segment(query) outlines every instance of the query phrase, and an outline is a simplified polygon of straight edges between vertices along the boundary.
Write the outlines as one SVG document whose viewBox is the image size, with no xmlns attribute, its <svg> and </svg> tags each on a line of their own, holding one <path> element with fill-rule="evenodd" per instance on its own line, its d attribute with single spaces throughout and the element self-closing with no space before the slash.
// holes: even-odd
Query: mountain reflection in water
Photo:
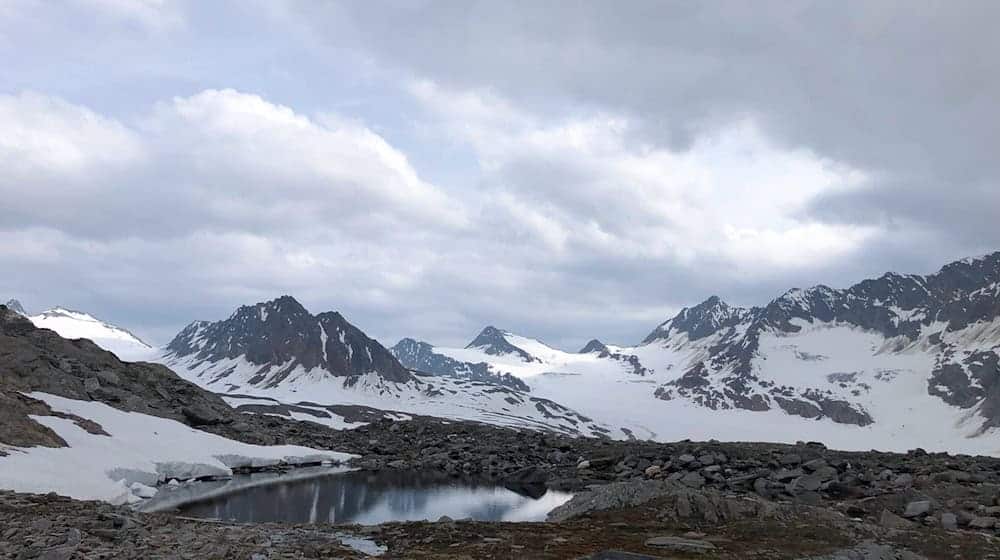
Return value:
<svg viewBox="0 0 1000 560">
<path fill-rule="evenodd" d="M 494 482 L 449 477 L 438 473 L 396 471 L 376 472 L 355 471 L 307 478 L 274 479 L 271 483 L 237 488 L 249 481 L 236 477 L 230 484 L 238 489 L 218 495 L 225 488 L 206 486 L 212 497 L 187 503 L 178 508 L 183 515 L 241 522 L 266 522 L 275 521 L 303 523 L 375 524 L 392 521 L 436 520 L 442 516 L 458 519 L 469 518 L 486 521 L 542 521 L 549 511 L 567 501 L 571 494 L 537 488 L 519 489 L 515 492 Z"/>
</svg>

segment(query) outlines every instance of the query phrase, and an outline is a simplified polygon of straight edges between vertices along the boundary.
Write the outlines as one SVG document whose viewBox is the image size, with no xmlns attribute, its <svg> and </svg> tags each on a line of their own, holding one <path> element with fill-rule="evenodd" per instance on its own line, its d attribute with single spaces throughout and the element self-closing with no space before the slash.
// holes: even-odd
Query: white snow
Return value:
<svg viewBox="0 0 1000 560">
<path fill-rule="evenodd" d="M 121 359 L 127 361 L 136 361 L 148 359 L 155 355 L 155 349 L 126 330 L 102 321 L 86 313 L 56 307 L 40 314 L 28 317 L 36 327 L 50 329 L 65 338 L 72 339 L 87 338 L 99 346 L 114 353 Z"/>
<path fill-rule="evenodd" d="M 876 422 L 866 427 L 803 418 L 784 413 L 774 401 L 770 411 L 711 410 L 682 398 L 666 401 L 654 396 L 656 388 L 676 379 L 693 365 L 710 357 L 709 349 L 720 342 L 723 332 L 693 341 L 684 333 L 671 331 L 671 337 L 635 347 L 608 346 L 613 352 L 636 356 L 649 373 L 637 376 L 628 363 L 611 358 L 562 351 L 531 338 L 505 333 L 506 340 L 541 360 L 526 363 L 516 354 L 493 356 L 477 348 L 437 348 L 433 351 L 467 363 L 487 362 L 496 373 L 510 373 L 528 382 L 532 392 L 510 403 L 506 392 L 487 392 L 481 384 L 461 384 L 449 378 L 419 378 L 427 386 L 391 383 L 372 373 L 352 388 L 321 370 L 294 370 L 280 386 L 266 390 L 253 387 L 247 382 L 261 369 L 239 360 L 200 365 L 169 359 L 165 362 L 186 377 L 212 390 L 272 397 L 282 402 L 310 401 L 325 404 L 358 404 L 375 408 L 520 427 L 572 429 L 572 423 L 563 418 L 545 418 L 527 397 L 547 398 L 585 416 L 617 438 L 632 436 L 657 440 L 704 439 L 789 442 L 815 440 L 840 449 L 858 450 L 877 449 L 903 451 L 917 447 L 935 451 L 1000 455 L 1000 429 L 977 434 L 982 421 L 975 410 L 954 408 L 926 391 L 938 349 L 929 340 L 934 333 L 960 348 L 957 360 L 977 349 L 992 349 L 1000 345 L 1000 320 L 974 324 L 960 331 L 948 332 L 946 323 L 938 322 L 923 326 L 918 340 L 894 339 L 846 325 L 795 320 L 799 333 L 764 332 L 753 368 L 760 379 L 800 391 L 812 389 L 852 403 L 868 412 Z M 900 318 L 919 319 L 920 311 L 893 309 Z M 711 371 L 708 379 L 717 384 L 729 371 Z M 295 418 L 318 421 L 308 415 L 296 413 Z M 585 434 L 594 432 L 584 425 L 575 427 Z M 737 326 L 737 336 L 744 334 L 747 324 Z M 219 380 L 216 376 L 231 369 L 234 373 Z M 339 427 L 335 418 L 328 425 Z"/>
<path fill-rule="evenodd" d="M 552 418 L 546 416 L 530 398 L 538 396 L 478 382 L 442 377 L 419 377 L 408 383 L 390 382 L 374 372 L 363 375 L 351 386 L 345 384 L 346 378 L 333 376 L 321 367 L 308 370 L 297 366 L 276 387 L 269 387 L 267 382 L 251 384 L 251 380 L 264 369 L 241 358 L 210 363 L 187 358 L 178 359 L 167 353 L 157 358 L 184 378 L 217 393 L 271 398 L 282 403 L 295 404 L 304 401 L 326 405 L 357 405 L 405 413 L 484 422 L 504 426 L 552 429 L 572 434 L 597 435 L 596 427 L 611 430 L 605 426 L 592 425 L 551 406 L 543 406 L 557 416 Z M 332 427 L 356 428 L 357 424 L 338 425 L 337 419 L 318 419 L 303 413 L 294 413 L 294 418 L 328 424 Z M 290 363 L 269 368 L 272 373 L 286 370 Z"/>
<path fill-rule="evenodd" d="M 322 323 L 319 323 L 321 338 L 321 343 L 323 359 L 323 363 L 326 364 L 328 363 L 327 345 L 328 337 L 325 327 Z"/>
<path fill-rule="evenodd" d="M 137 413 L 124 412 L 101 403 L 72 400 L 44 393 L 31 393 L 31 397 L 42 400 L 54 410 L 86 418 L 98 423 L 111 437 L 89 434 L 70 420 L 49 416 L 32 416 L 35 420 L 53 430 L 69 444 L 68 448 L 4 448 L 8 455 L 0 458 L 0 487 L 22 492 L 41 493 L 53 492 L 78 499 L 107 501 L 117 504 L 135 502 L 148 493 L 147 488 L 170 477 L 182 478 L 207 474 L 231 474 L 231 467 L 271 464 L 282 461 L 293 464 L 318 460 L 344 461 L 352 455 L 297 446 L 261 446 L 245 444 L 194 429 L 175 421 Z"/>
<path fill-rule="evenodd" d="M 308 421 L 324 425 L 337 430 L 357 428 L 368 424 L 364 422 L 348 422 L 341 416 L 325 408 L 304 404 L 296 404 L 296 406 L 317 411 L 321 415 L 317 416 L 297 411 L 290 411 L 289 416 L 284 417 L 300 421 Z M 277 405 L 284 404 L 277 400 L 268 398 L 256 398 L 236 397 L 223 395 L 223 399 L 232 407 L 237 408 L 242 405 Z M 396 420 L 409 420 L 408 416 L 401 419 L 397 416 L 406 416 L 397 414 Z M 272 414 L 276 416 L 283 416 L 279 414 Z"/>
</svg>

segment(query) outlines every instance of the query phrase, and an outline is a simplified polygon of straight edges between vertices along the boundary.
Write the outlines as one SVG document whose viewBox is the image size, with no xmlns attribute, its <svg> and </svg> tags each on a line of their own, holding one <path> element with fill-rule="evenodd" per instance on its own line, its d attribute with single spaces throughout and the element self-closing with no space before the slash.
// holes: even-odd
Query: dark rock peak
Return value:
<svg viewBox="0 0 1000 560">
<path fill-rule="evenodd" d="M 484 382 L 499 385 L 526 392 L 530 391 L 529 386 L 518 378 L 508 373 L 494 372 L 486 362 L 473 363 L 460 361 L 435 351 L 433 346 L 427 343 L 410 338 L 404 338 L 394 345 L 390 350 L 403 366 L 415 371 L 436 376 L 443 376 Z"/>
<path fill-rule="evenodd" d="M 490 344 L 507 342 L 504 336 L 508 333 L 493 326 L 486 326 L 465 348 L 469 348 L 485 346 Z"/>
<path fill-rule="evenodd" d="M 274 300 L 238 308 L 227 320 L 211 323 L 199 321 L 190 324 L 173 339 L 166 349 L 177 357 L 192 357 L 198 362 L 217 362 L 224 359 L 244 358 L 252 364 L 264 367 L 282 367 L 282 373 L 266 378 L 269 385 L 277 384 L 297 367 L 309 370 L 320 368 L 337 377 L 355 376 L 373 372 L 390 381 L 404 382 L 411 379 L 408 371 L 378 342 L 370 338 L 336 312 L 326 312 L 313 316 L 291 296 L 283 296 Z"/>
<path fill-rule="evenodd" d="M 412 338 L 407 338 L 402 339 L 390 349 L 395 354 L 418 352 L 425 350 L 432 350 L 433 346 L 428 343 L 422 341 L 418 341 Z"/>
<path fill-rule="evenodd" d="M 696 385 L 706 379 L 700 370 L 678 383 L 664 385 L 656 394 L 661 398 L 685 398 L 712 408 L 729 406 L 753 410 L 766 409 L 776 404 L 787 412 L 809 418 L 827 417 L 836 422 L 866 425 L 874 421 L 862 407 L 818 392 L 776 389 L 754 375 L 754 361 L 758 354 L 762 332 L 798 333 L 803 323 L 834 323 L 850 325 L 891 338 L 919 339 L 933 323 L 944 323 L 951 332 L 1000 319 L 1000 251 L 985 256 L 957 261 L 928 276 L 889 272 L 877 278 L 864 280 L 844 290 L 821 285 L 806 289 L 791 289 L 764 306 L 747 309 L 730 308 L 716 296 L 682 312 L 653 331 L 644 342 L 669 339 L 675 333 L 687 333 L 691 341 L 717 334 L 703 364 L 714 378 L 706 386 Z M 928 393 L 956 406 L 967 408 L 977 407 L 986 427 L 1000 426 L 1000 367 L 989 352 L 979 352 L 971 362 L 962 361 L 969 352 L 935 334 L 928 340 L 939 349 L 938 362 L 930 376 Z"/>
<path fill-rule="evenodd" d="M 658 340 L 669 338 L 673 331 L 686 333 L 692 341 L 710 336 L 721 330 L 730 328 L 742 322 L 748 315 L 749 311 L 743 308 L 731 306 L 717 296 L 712 296 L 701 303 L 693 307 L 682 309 L 676 316 L 660 325 L 644 339 L 643 343 L 648 343 Z"/>
<path fill-rule="evenodd" d="M 466 346 L 466 348 L 477 348 L 482 350 L 489 355 L 505 355 L 514 354 L 526 362 L 542 361 L 524 350 L 510 343 L 506 337 L 509 333 L 492 326 L 486 326 L 475 339 Z"/>
<path fill-rule="evenodd" d="M 16 299 L 12 298 L 6 302 L 5 306 L 10 310 L 23 316 L 27 316 L 27 313 L 21 303 Z"/>
<path fill-rule="evenodd" d="M 578 352 L 582 354 L 597 352 L 600 353 L 610 352 L 609 351 L 608 347 L 598 339 L 592 339 Z"/>
<path fill-rule="evenodd" d="M 251 305 L 240 306 L 231 316 L 229 320 L 236 320 L 244 322 L 257 320 L 261 322 L 274 321 L 283 321 L 290 322 L 302 317 L 311 317 L 308 311 L 293 297 L 285 295 L 272 300 Z"/>
</svg>

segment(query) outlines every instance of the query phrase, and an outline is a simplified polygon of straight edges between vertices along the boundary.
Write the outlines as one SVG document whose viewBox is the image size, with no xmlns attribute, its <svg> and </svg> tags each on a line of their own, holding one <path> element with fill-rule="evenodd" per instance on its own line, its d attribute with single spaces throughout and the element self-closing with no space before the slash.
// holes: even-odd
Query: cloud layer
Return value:
<svg viewBox="0 0 1000 560">
<path fill-rule="evenodd" d="M 79 0 L 66 6 L 84 25 L 46 3 L 17 0 L 0 8 L 0 56 L 14 62 L 0 83 L 0 258 L 17 272 L 0 280 L 0 295 L 20 296 L 30 306 L 81 306 L 161 343 L 190 319 L 223 317 L 236 305 L 291 292 L 314 310 L 337 309 L 386 343 L 405 335 L 451 344 L 463 342 L 488 322 L 571 347 L 593 336 L 632 343 L 677 308 L 716 294 L 743 304 L 763 303 L 787 288 L 822 282 L 839 286 L 888 269 L 926 273 L 947 260 L 1000 247 L 994 216 L 1000 208 L 1000 115 L 993 101 L 1000 93 L 1000 74 L 987 54 L 999 50 L 993 4 L 798 3 L 728 4 L 580 2 L 571 11 L 558 3 L 327 3 L 262 3 L 257 10 L 236 10 L 237 4 L 169 1 Z"/>
</svg>

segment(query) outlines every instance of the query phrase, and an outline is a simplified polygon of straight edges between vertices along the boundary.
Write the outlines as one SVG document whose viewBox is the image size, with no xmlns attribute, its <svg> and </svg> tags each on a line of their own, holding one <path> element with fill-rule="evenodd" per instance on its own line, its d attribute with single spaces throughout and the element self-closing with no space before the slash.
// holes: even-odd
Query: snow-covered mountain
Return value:
<svg viewBox="0 0 1000 560">
<path fill-rule="evenodd" d="M 87 338 L 99 346 L 114 353 L 122 360 L 135 361 L 149 358 L 154 352 L 154 348 L 126 329 L 103 321 L 87 313 L 59 307 L 53 308 L 36 315 L 28 315 L 17 300 L 11 300 L 6 306 L 18 313 L 27 317 L 35 326 L 52 330 L 64 338 L 73 339 Z"/>
<path fill-rule="evenodd" d="M 228 319 L 213 323 L 202 321 L 191 323 L 172 340 L 158 360 L 183 377 L 203 387 L 224 395 L 265 397 L 287 404 L 302 404 L 305 408 L 321 405 L 359 405 L 404 413 L 482 421 L 497 424 L 595 436 L 623 436 L 552 400 L 537 397 L 519 389 L 516 379 L 506 385 L 487 375 L 478 380 L 474 373 L 436 377 L 433 372 L 406 369 L 388 350 L 335 312 L 312 315 L 290 295 L 270 301 L 238 308 Z"/>
<path fill-rule="evenodd" d="M 491 375 L 512 374 L 525 380 L 534 395 L 551 398 L 600 421 L 655 439 L 712 438 L 742 440 L 817 439 L 842 448 L 928 448 L 1000 454 L 1000 252 L 955 262 L 928 276 L 888 274 L 839 290 L 824 286 L 790 290 L 762 307 L 741 308 L 712 297 L 658 325 L 638 346 L 611 346 L 594 339 L 578 353 L 566 353 L 530 338 L 488 327 L 468 348 L 425 347 L 421 360 L 428 362 L 448 358 L 460 366 L 483 362 Z"/>
<path fill-rule="evenodd" d="M 522 391 L 530 391 L 528 385 L 518 378 L 508 373 L 494 373 L 486 362 L 460 362 L 450 357 L 435 352 L 430 344 L 405 337 L 390 349 L 394 356 L 407 368 L 437 376 L 442 376 L 488 382 L 513 388 Z"/>
<path fill-rule="evenodd" d="M 23 316 L 27 316 L 27 313 L 21 303 L 16 299 L 11 299 L 6 302 L 5 306 L 12 311 L 18 314 Z"/>
<path fill-rule="evenodd" d="M 267 389 L 293 385 L 300 380 L 322 378 L 356 378 L 370 374 L 389 382 L 407 382 L 413 377 L 379 342 L 370 338 L 336 312 L 328 312 L 313 316 L 300 303 L 288 295 L 271 301 L 240 307 L 226 320 L 213 323 L 198 321 L 189 324 L 167 345 L 165 358 L 167 365 L 193 373 L 199 382 L 222 392 L 238 389 L 259 388 Z"/>
</svg>

